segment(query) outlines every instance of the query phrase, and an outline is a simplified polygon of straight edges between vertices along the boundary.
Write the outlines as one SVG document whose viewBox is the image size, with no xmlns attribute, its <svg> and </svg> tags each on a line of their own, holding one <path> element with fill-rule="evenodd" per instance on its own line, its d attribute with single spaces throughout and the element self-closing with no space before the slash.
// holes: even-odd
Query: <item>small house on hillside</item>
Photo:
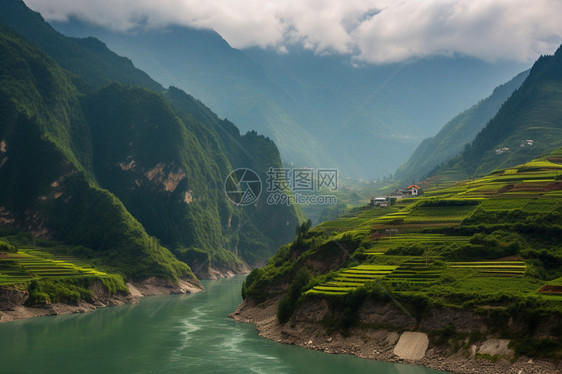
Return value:
<svg viewBox="0 0 562 374">
<path fill-rule="evenodd" d="M 387 197 L 373 197 L 371 200 L 371 206 L 385 208 L 390 206 L 390 199 Z"/>
<path fill-rule="evenodd" d="M 423 190 L 417 185 L 413 184 L 404 189 L 400 189 L 397 191 L 397 195 L 403 197 L 414 196 L 418 196 L 423 194 Z"/>
<path fill-rule="evenodd" d="M 418 186 L 414 184 L 413 184 L 406 188 L 406 190 L 410 192 L 408 193 L 412 196 L 417 196 L 423 194 L 423 190 Z"/>
<path fill-rule="evenodd" d="M 534 144 L 534 140 L 530 139 L 528 139 L 523 141 L 522 141 L 520 145 L 521 148 L 528 147 L 532 147 Z"/>
</svg>

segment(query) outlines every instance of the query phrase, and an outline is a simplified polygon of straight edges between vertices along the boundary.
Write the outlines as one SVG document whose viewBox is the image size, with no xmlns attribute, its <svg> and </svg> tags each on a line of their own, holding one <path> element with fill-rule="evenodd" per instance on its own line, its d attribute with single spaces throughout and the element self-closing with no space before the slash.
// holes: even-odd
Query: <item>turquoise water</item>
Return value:
<svg viewBox="0 0 562 374">
<path fill-rule="evenodd" d="M 344 374 L 365 373 L 427 374 L 439 372 L 417 366 L 385 363 L 361 359 L 345 355 L 330 355 L 293 346 L 279 344 L 258 336 L 253 325 L 234 321 L 226 316 L 242 301 L 239 292 L 243 277 L 204 282 L 207 291 L 193 295 L 159 296 L 144 298 L 140 304 L 101 309 L 91 313 L 39 318 L 0 324 L 0 373 L 71 373 L 76 374 L 99 373 L 261 373 L 301 373 Z"/>
</svg>

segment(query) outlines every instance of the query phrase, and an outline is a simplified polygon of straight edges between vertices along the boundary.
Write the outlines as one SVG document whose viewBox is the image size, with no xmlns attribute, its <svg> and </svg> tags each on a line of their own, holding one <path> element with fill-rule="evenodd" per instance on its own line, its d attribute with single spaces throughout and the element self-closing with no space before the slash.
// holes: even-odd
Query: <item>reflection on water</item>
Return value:
<svg viewBox="0 0 562 374">
<path fill-rule="evenodd" d="M 159 296 L 144 298 L 140 304 L 101 309 L 92 313 L 39 318 L 0 324 L 0 371 L 7 373 L 191 373 L 201 374 L 206 373 L 294 373 L 351 374 L 360 373 L 425 374 L 438 372 L 416 366 L 375 362 L 344 355 L 329 355 L 297 347 L 274 343 L 258 336 L 253 325 L 232 321 L 226 316 L 241 302 L 240 289 L 243 277 L 204 282 L 208 290 L 194 295 Z"/>
</svg>

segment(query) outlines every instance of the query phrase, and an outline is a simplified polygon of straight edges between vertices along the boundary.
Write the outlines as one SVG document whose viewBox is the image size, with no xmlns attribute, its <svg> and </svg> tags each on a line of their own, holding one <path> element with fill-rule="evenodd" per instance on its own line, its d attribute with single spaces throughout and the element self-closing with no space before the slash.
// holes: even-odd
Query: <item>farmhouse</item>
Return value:
<svg viewBox="0 0 562 374">
<path fill-rule="evenodd" d="M 378 207 L 389 207 L 390 205 L 390 199 L 387 197 L 373 197 L 371 200 L 371 206 Z"/>
<path fill-rule="evenodd" d="M 399 189 L 397 192 L 397 196 L 403 197 L 406 196 L 418 196 L 423 194 L 423 190 L 417 185 L 413 184 L 404 189 Z"/>
<path fill-rule="evenodd" d="M 413 184 L 404 189 L 397 189 L 393 194 L 382 197 L 375 197 L 371 198 L 370 203 L 371 206 L 384 208 L 389 207 L 398 199 L 406 197 L 418 196 L 423 194 L 422 188 L 417 185 Z"/>
<path fill-rule="evenodd" d="M 414 184 L 412 184 L 405 190 L 410 192 L 408 193 L 412 196 L 416 196 L 421 195 L 423 194 L 423 190 L 418 186 Z"/>
</svg>

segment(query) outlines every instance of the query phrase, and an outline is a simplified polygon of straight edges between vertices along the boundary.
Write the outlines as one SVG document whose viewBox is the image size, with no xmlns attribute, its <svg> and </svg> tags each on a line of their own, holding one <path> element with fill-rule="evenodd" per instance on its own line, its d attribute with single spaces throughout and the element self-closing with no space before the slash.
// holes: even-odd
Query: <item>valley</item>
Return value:
<svg viewBox="0 0 562 374">
<path fill-rule="evenodd" d="M 125 1 L 108 15 L 106 4 L 3 0 L 0 10 L 0 372 L 124 372 L 155 373 L 175 371 L 219 372 L 428 373 L 562 373 L 562 30 L 553 22 L 536 23 L 537 13 L 549 19 L 540 6 L 520 18 L 528 43 L 510 34 L 510 22 L 494 23 L 522 9 L 505 4 L 472 13 L 470 5 L 405 2 L 379 9 L 351 2 L 318 14 L 315 25 L 274 3 L 252 7 L 234 23 L 229 17 L 240 10 L 211 2 L 205 5 L 172 1 L 143 15 L 152 3 L 137 3 L 133 14 Z M 465 35 L 475 43 L 449 43 L 461 15 L 474 30 Z M 244 24 L 258 7 L 274 26 L 253 33 L 257 24 Z M 407 9 L 398 29 L 384 23 Z M 500 39 L 489 38 L 498 28 L 507 30 Z M 414 25 L 421 29 L 390 39 Z M 239 50 L 229 43 L 246 38 Z M 395 41 L 387 49 L 382 39 Z M 374 32 L 383 24 L 388 32 Z"/>
</svg>

